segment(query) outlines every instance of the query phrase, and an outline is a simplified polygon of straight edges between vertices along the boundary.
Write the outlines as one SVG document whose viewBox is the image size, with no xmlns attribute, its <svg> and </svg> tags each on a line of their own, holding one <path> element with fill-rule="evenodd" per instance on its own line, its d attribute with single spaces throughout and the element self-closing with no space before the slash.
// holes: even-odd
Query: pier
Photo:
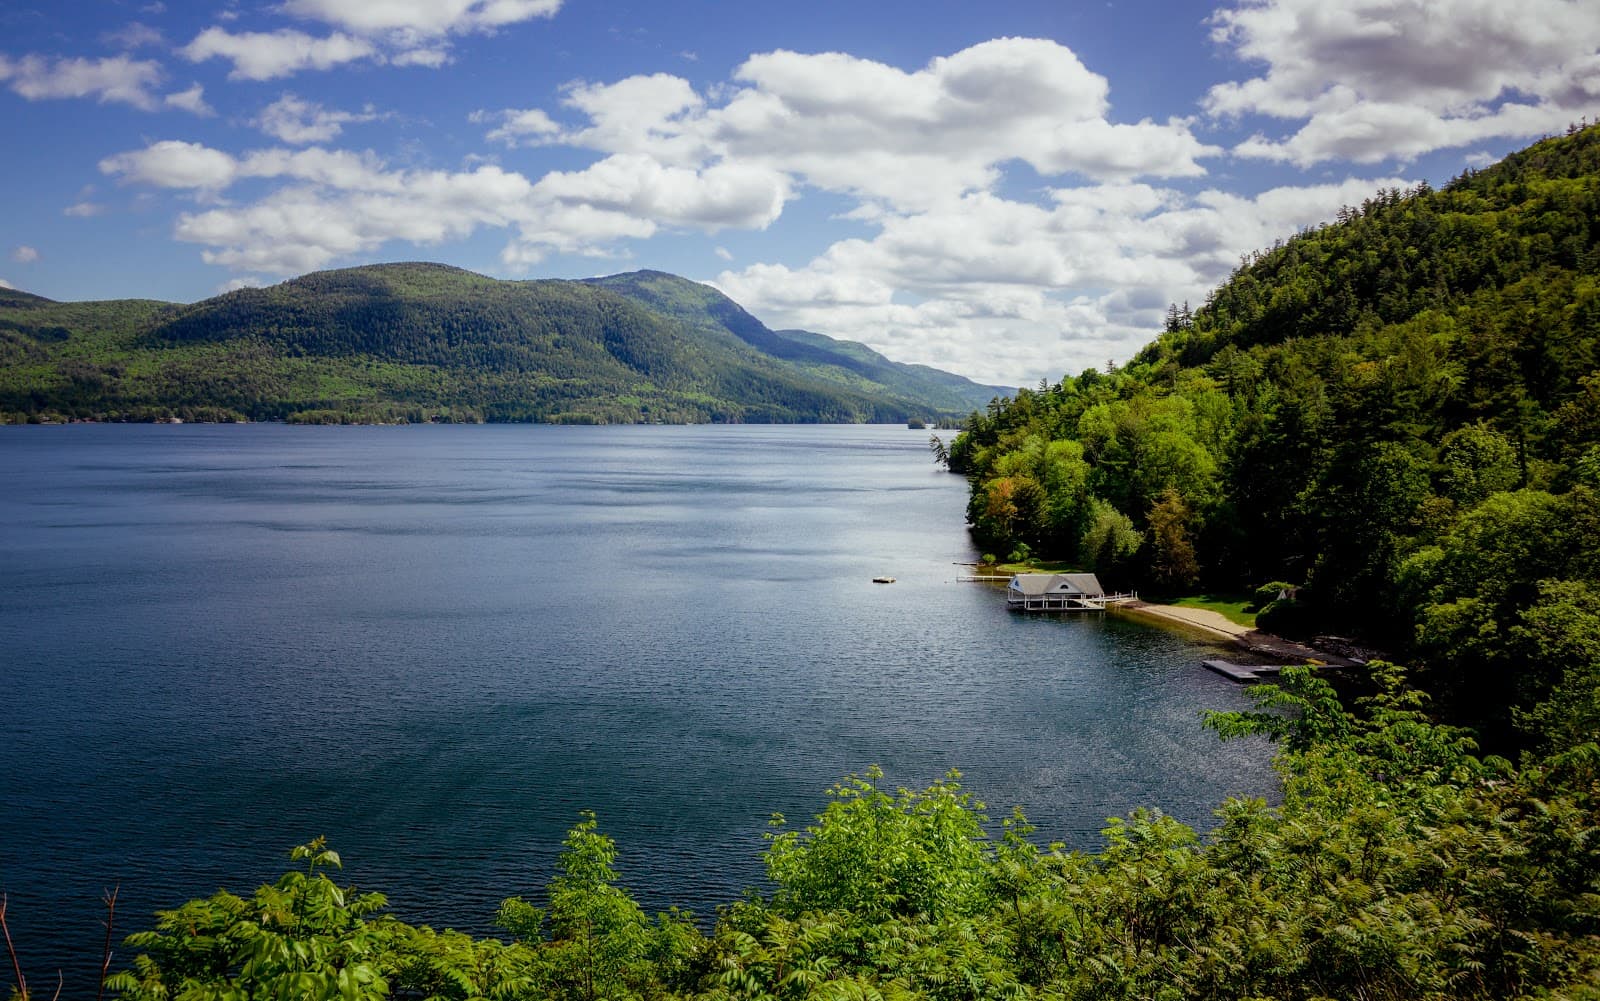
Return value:
<svg viewBox="0 0 1600 1001">
<path fill-rule="evenodd" d="M 1285 665 L 1244 665 L 1224 660 L 1215 659 L 1202 661 L 1203 666 L 1234 681 L 1244 683 L 1267 680 L 1276 676 L 1284 670 Z"/>
<path fill-rule="evenodd" d="M 1138 600 L 1136 593 L 1085 595 L 1053 594 L 1008 596 L 1008 607 L 1013 610 L 1031 612 L 1058 612 L 1105 611 L 1107 607 Z"/>
</svg>

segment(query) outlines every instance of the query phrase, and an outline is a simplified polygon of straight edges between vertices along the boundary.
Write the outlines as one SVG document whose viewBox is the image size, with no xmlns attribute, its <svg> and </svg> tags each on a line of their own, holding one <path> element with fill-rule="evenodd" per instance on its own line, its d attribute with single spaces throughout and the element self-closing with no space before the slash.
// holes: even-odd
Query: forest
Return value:
<svg viewBox="0 0 1600 1001">
<path fill-rule="evenodd" d="M 1518 749 L 1600 729 L 1600 285 L 1600 130 L 1590 126 L 1544 141 L 1437 189 L 1385 190 L 1322 228 L 1301 233 L 1249 258 L 1197 308 L 1173 305 L 1161 335 L 1119 371 L 1092 370 L 1026 391 L 971 415 L 961 436 L 935 451 L 970 483 L 969 522 L 980 547 L 995 554 L 1069 561 L 1099 573 L 1110 584 L 1157 594 L 1262 591 L 1261 629 L 1294 637 L 1332 634 L 1355 638 L 1409 665 L 1446 720 L 1473 727 L 1494 750 Z"/>
<path fill-rule="evenodd" d="M 1198 308 L 1175 305 L 1159 338 L 1122 369 L 1064 378 L 976 412 L 941 457 L 971 481 L 971 528 L 985 549 L 1075 561 L 1116 581 L 1169 589 L 1260 587 L 1275 595 L 1262 624 L 1289 634 L 1337 628 L 1392 649 L 1415 669 L 1375 660 L 1355 698 L 1305 667 L 1252 691 L 1256 709 L 1207 716 L 1220 740 L 1262 736 L 1277 743 L 1282 800 L 1230 799 L 1204 834 L 1147 808 L 1110 821 L 1094 852 L 1040 842 L 1020 811 L 994 821 L 956 773 L 921 790 L 888 788 L 876 769 L 841 781 L 813 821 L 797 827 L 774 816 L 764 858 L 769 883 L 709 915 L 645 914 L 627 890 L 599 817 L 578 816 L 542 895 L 506 899 L 495 918 L 502 934 L 480 938 L 392 918 L 381 894 L 338 884 L 339 854 L 318 840 L 292 850 L 290 871 L 246 898 L 224 892 L 166 911 L 126 940 L 136 959 L 108 975 L 104 987 L 121 998 L 757 999 L 841 1001 L 1083 999 L 1600 999 L 1600 358 L 1600 129 L 1586 128 L 1541 143 L 1439 190 L 1391 191 L 1249 259 Z"/>
</svg>

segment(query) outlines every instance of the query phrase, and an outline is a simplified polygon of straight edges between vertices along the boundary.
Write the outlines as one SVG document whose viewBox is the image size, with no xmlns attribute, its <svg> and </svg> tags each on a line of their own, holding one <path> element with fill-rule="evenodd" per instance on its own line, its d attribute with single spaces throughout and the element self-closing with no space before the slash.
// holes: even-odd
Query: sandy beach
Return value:
<svg viewBox="0 0 1600 1001">
<path fill-rule="evenodd" d="M 1355 666 L 1348 659 L 1233 622 L 1220 613 L 1207 609 L 1174 606 L 1135 601 L 1119 605 L 1116 609 L 1119 613 L 1159 619 L 1225 639 L 1244 649 L 1261 656 L 1273 658 L 1287 664 L 1312 662 L 1341 667 Z"/>
</svg>

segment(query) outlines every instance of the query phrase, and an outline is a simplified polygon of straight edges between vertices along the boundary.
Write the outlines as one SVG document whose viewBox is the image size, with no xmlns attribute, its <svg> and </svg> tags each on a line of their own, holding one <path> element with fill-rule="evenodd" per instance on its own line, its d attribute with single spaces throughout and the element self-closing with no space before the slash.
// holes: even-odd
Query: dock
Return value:
<svg viewBox="0 0 1600 1001">
<path fill-rule="evenodd" d="M 1280 674 L 1286 665 L 1244 665 L 1224 660 L 1202 660 L 1203 666 L 1236 682 L 1246 683 L 1267 680 Z"/>
<path fill-rule="evenodd" d="M 1112 594 L 1074 594 L 1008 595 L 1008 607 L 1014 611 L 1035 612 L 1073 612 L 1092 611 L 1103 612 L 1108 608 L 1139 600 L 1135 592 Z"/>
</svg>

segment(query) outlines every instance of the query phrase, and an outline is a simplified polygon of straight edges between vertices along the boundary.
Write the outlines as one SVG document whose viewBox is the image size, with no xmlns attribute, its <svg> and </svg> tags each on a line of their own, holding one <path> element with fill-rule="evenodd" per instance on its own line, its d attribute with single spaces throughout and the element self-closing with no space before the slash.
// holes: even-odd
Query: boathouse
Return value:
<svg viewBox="0 0 1600 1001">
<path fill-rule="evenodd" d="M 1055 574 L 1036 573 L 1021 573 L 1013 576 L 1007 586 L 1007 603 L 1012 608 L 1029 611 L 1056 611 L 1103 610 L 1108 599 L 1095 574 L 1089 573 Z"/>
</svg>

